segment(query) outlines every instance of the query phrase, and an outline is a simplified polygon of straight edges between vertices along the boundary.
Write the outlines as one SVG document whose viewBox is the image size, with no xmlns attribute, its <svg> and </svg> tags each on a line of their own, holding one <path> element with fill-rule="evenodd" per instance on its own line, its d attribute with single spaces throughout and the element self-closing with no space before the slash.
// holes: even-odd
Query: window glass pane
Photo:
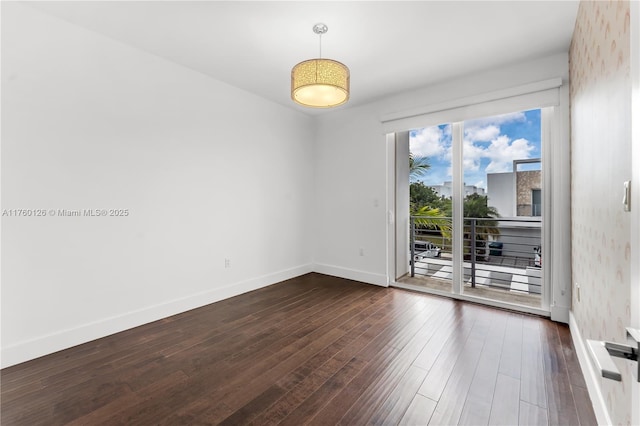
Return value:
<svg viewBox="0 0 640 426">
<path fill-rule="evenodd" d="M 464 189 L 463 266 L 463 290 L 466 294 L 534 307 L 540 307 L 542 278 L 540 257 L 542 197 L 541 140 L 541 110 L 532 110 L 470 120 L 464 123 L 463 157 Z"/>
<path fill-rule="evenodd" d="M 411 231 L 413 238 L 413 284 L 443 291 L 452 291 L 452 240 L 453 230 L 451 224 L 452 203 L 451 162 L 452 126 L 447 124 L 410 131 L 410 195 Z"/>
</svg>

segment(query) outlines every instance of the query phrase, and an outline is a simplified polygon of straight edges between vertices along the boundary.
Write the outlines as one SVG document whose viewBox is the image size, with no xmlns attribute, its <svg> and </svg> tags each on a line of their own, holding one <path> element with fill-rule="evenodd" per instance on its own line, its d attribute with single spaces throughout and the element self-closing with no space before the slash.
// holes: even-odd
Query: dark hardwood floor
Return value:
<svg viewBox="0 0 640 426">
<path fill-rule="evenodd" d="M 596 422 L 567 327 L 544 319 L 398 289 L 387 289 L 318 274 L 310 274 L 1 370 L 1 425 L 97 425 L 214 424 L 245 425 L 283 424 L 288 425 L 373 424 L 390 425 L 457 424 L 590 425 Z"/>
</svg>

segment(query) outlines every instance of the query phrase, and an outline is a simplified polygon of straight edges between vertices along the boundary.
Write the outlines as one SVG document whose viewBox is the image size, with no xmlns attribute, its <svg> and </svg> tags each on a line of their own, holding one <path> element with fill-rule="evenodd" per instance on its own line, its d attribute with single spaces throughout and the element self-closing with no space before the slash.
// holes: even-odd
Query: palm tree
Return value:
<svg viewBox="0 0 640 426">
<path fill-rule="evenodd" d="M 424 157 L 415 157 L 410 151 L 409 158 L 409 181 L 416 181 L 420 177 L 424 176 L 430 168 L 430 164 L 428 162 L 428 158 Z"/>
<path fill-rule="evenodd" d="M 419 226 L 430 229 L 435 229 L 439 230 L 443 237 L 450 240 L 452 233 L 452 227 L 451 218 L 443 217 L 439 208 L 432 208 L 428 206 L 424 206 L 411 214 L 414 218 L 414 223 Z"/>
<path fill-rule="evenodd" d="M 463 214 L 465 219 L 464 235 L 465 245 L 471 244 L 471 219 L 475 219 L 475 236 L 474 247 L 485 247 L 489 236 L 496 236 L 500 234 L 497 220 L 500 216 L 496 208 L 488 205 L 488 197 L 477 194 L 471 194 L 465 198 L 463 210 Z"/>
<path fill-rule="evenodd" d="M 450 239 L 452 234 L 451 229 L 451 219 L 444 217 L 440 209 L 426 205 L 419 207 L 410 202 L 410 214 L 414 219 L 414 226 L 417 228 L 435 230 L 439 231 L 443 239 Z M 415 157 L 410 151 L 409 158 L 409 180 L 414 182 L 418 181 L 418 178 L 424 176 L 430 168 L 430 164 L 428 162 L 428 158 L 424 157 Z M 416 187 L 412 184 L 409 191 L 413 191 Z"/>
</svg>

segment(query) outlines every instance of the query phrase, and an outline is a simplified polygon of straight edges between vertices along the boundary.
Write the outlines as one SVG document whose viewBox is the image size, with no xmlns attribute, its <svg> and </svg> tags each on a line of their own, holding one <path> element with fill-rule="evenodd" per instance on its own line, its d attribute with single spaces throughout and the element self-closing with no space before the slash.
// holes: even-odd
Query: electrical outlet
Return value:
<svg viewBox="0 0 640 426">
<path fill-rule="evenodd" d="M 225 268 L 230 268 L 231 266 L 231 260 L 227 258 L 226 257 L 224 262 Z"/>
</svg>

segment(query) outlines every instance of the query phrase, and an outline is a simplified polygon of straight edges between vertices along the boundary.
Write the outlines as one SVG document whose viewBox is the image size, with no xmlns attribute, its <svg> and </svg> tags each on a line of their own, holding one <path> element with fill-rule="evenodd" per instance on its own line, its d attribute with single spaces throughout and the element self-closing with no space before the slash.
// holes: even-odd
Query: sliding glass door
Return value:
<svg viewBox="0 0 640 426">
<path fill-rule="evenodd" d="M 464 278 L 463 293 L 478 297 L 537 308 L 541 308 L 542 276 L 542 165 L 541 110 L 537 109 L 469 120 L 463 123 L 462 163 L 463 187 L 463 258 Z"/>
<path fill-rule="evenodd" d="M 544 281 L 543 276 L 543 248 L 544 198 L 542 109 L 536 109 L 411 130 L 409 134 L 409 248 L 409 273 L 400 280 L 431 292 L 456 294 L 475 299 L 537 309 L 543 308 Z"/>
</svg>

